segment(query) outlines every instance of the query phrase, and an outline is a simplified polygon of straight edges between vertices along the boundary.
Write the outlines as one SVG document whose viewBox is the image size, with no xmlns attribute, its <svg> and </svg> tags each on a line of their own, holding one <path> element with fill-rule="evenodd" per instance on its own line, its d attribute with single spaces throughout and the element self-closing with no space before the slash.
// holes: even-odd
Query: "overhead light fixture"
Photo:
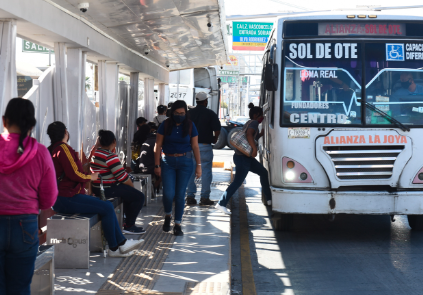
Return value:
<svg viewBox="0 0 423 295">
<path fill-rule="evenodd" d="M 359 15 L 356 17 L 361 18 L 366 18 L 366 15 Z"/>
<path fill-rule="evenodd" d="M 368 18 L 377 18 L 377 15 L 368 15 Z"/>
<path fill-rule="evenodd" d="M 355 18 L 355 15 L 347 15 L 347 18 Z"/>
</svg>

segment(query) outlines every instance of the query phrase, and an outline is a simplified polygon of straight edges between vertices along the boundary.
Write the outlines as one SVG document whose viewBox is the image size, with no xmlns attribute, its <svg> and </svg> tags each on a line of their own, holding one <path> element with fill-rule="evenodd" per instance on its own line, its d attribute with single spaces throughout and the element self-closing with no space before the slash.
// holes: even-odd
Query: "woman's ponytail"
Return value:
<svg viewBox="0 0 423 295">
<path fill-rule="evenodd" d="M 23 154 L 24 150 L 24 146 L 23 142 L 28 135 L 28 133 L 36 124 L 35 114 L 35 110 L 32 102 L 26 99 L 20 98 L 14 98 L 9 101 L 4 116 L 9 126 L 16 125 L 20 130 L 19 145 L 17 151 L 18 154 Z"/>
</svg>

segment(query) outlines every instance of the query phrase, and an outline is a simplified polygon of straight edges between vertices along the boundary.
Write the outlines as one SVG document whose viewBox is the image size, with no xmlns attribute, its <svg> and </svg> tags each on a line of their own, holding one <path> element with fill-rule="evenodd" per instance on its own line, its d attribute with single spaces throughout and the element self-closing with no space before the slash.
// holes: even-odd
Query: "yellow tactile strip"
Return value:
<svg viewBox="0 0 423 295">
<path fill-rule="evenodd" d="M 162 268 L 170 249 L 174 243 L 175 237 L 171 232 L 167 233 L 163 232 L 162 228 L 164 217 L 163 207 L 146 229 L 147 233 L 143 236 L 144 242 L 140 247 L 135 255 L 124 259 L 117 267 L 112 277 L 105 282 L 100 289 L 97 294 L 105 295 L 132 294 L 160 294 L 151 291 L 155 283 L 158 278 L 158 274 Z"/>
</svg>

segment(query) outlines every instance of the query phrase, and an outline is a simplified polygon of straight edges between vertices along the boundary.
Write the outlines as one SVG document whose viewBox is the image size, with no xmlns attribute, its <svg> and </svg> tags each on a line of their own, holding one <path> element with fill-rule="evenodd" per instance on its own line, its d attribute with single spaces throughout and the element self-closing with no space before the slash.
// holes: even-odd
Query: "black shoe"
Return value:
<svg viewBox="0 0 423 295">
<path fill-rule="evenodd" d="M 173 229 L 173 232 L 175 236 L 182 236 L 185 234 L 182 231 L 181 226 L 177 224 L 176 223 Z"/>
<path fill-rule="evenodd" d="M 208 198 L 201 198 L 200 201 L 199 205 L 213 205 L 215 204 L 214 201 L 213 201 Z"/>
<path fill-rule="evenodd" d="M 165 232 L 169 232 L 171 228 L 170 227 L 171 220 L 171 216 L 165 216 L 165 220 L 163 226 L 163 231 Z"/>
<path fill-rule="evenodd" d="M 197 203 L 196 199 L 192 197 L 187 197 L 186 200 L 186 204 L 189 205 L 196 205 Z"/>
</svg>

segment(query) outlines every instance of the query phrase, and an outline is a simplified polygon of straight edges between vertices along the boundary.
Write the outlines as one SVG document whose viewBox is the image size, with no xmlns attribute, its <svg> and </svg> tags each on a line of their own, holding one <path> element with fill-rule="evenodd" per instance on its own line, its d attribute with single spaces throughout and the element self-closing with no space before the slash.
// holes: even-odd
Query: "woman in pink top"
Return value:
<svg viewBox="0 0 423 295">
<path fill-rule="evenodd" d="M 3 119 L 4 132 L 0 136 L 0 229 L 0 294 L 15 295 L 25 295 L 30 294 L 30 286 L 34 270 L 35 261 L 38 250 L 38 215 L 40 209 L 49 209 L 55 202 L 58 194 L 55 171 L 51 157 L 46 147 L 39 143 L 33 138 L 28 136 L 36 123 L 34 106 L 28 99 L 14 98 L 8 103 Z"/>
</svg>

